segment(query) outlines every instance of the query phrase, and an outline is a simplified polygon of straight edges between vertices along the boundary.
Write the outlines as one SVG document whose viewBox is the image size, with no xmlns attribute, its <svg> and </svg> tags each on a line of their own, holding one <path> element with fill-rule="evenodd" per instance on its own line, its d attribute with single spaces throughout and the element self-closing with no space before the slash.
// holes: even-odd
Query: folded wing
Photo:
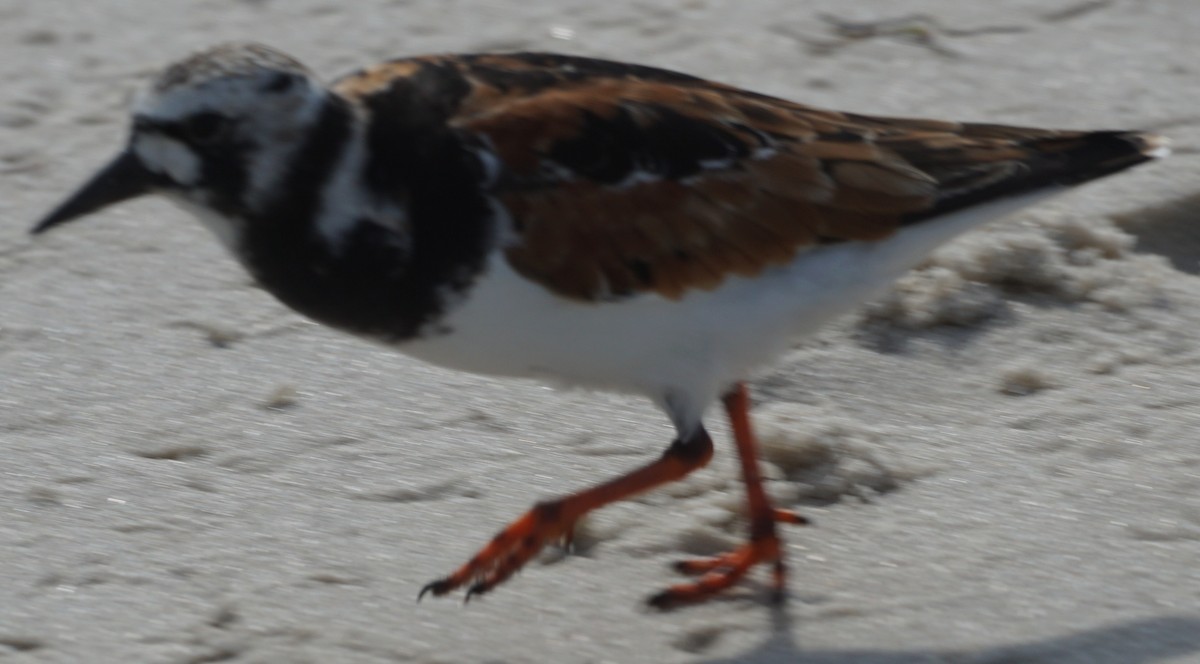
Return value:
<svg viewBox="0 0 1200 664">
<path fill-rule="evenodd" d="M 1145 161 L 1148 145 L 1139 135 L 1114 132 L 1065 132 L 949 122 L 869 117 L 821 110 L 668 71 L 599 60 L 544 54 L 438 56 L 391 64 L 409 69 L 414 80 L 436 81 L 445 101 L 445 123 L 483 143 L 503 165 L 494 192 L 510 214 L 516 236 L 505 252 L 515 270 L 563 296 L 583 300 L 614 299 L 648 291 L 676 299 L 692 289 L 713 289 L 731 276 L 751 276 L 824 243 L 881 240 L 901 227 L 981 202 L 1046 187 L 1074 184 Z M 370 70 L 348 83 L 369 86 Z"/>
</svg>

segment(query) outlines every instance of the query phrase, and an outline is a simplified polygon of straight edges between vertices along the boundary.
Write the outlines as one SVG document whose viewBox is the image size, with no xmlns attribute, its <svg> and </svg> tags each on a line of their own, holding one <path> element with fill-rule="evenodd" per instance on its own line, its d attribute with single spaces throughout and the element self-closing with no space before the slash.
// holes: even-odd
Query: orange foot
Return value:
<svg viewBox="0 0 1200 664">
<path fill-rule="evenodd" d="M 685 435 L 675 440 L 659 459 L 629 473 L 587 490 L 553 501 L 539 503 L 499 533 L 467 563 L 448 576 L 428 584 L 422 590 L 418 599 L 428 593 L 441 596 L 467 585 L 466 599 L 488 592 L 511 576 L 529 561 L 546 545 L 557 540 L 570 539 L 574 525 L 584 514 L 608 504 L 679 479 L 708 462 L 712 455 L 712 441 L 701 424 L 697 423 Z M 776 599 L 784 597 L 785 567 L 775 526 L 777 522 L 804 524 L 808 520 L 792 512 L 773 508 L 764 491 L 757 463 L 756 444 L 749 420 L 749 397 L 743 383 L 737 383 L 722 399 L 732 426 L 747 495 L 747 509 L 751 522 L 750 542 L 733 552 L 710 559 L 683 563 L 677 568 L 686 573 L 702 575 L 695 582 L 673 586 L 649 599 L 653 606 L 664 608 L 701 601 L 734 584 L 755 564 L 773 563 Z"/>
<path fill-rule="evenodd" d="M 514 574 L 548 544 L 558 541 L 570 542 L 575 524 L 583 515 L 599 507 L 680 478 L 707 463 L 712 455 L 712 441 L 701 426 L 688 439 L 675 441 L 660 458 L 634 471 L 584 491 L 556 500 L 539 503 L 500 532 L 468 562 L 446 577 L 427 584 L 422 590 L 418 599 L 428 593 L 441 596 L 469 584 L 466 599 L 488 592 Z"/>
<path fill-rule="evenodd" d="M 418 600 L 430 591 L 435 596 L 442 596 L 459 588 L 470 582 L 464 601 L 469 601 L 473 596 L 484 594 L 507 579 L 537 554 L 547 543 L 571 538 L 575 516 L 564 518 L 561 501 L 539 503 L 496 535 L 479 553 L 449 576 L 427 584 L 420 592 Z"/>
<path fill-rule="evenodd" d="M 774 598 L 776 602 L 783 601 L 786 590 L 786 567 L 781 554 L 781 542 L 773 526 L 775 522 L 805 525 L 809 523 L 808 518 L 788 510 L 772 509 L 773 522 L 760 534 L 752 536 L 750 541 L 734 550 L 714 557 L 681 561 L 675 564 L 676 571 L 691 575 L 702 575 L 697 581 L 675 585 L 650 597 L 647 602 L 655 608 L 666 609 L 704 601 L 738 582 L 752 566 L 761 563 L 772 563 Z"/>
</svg>

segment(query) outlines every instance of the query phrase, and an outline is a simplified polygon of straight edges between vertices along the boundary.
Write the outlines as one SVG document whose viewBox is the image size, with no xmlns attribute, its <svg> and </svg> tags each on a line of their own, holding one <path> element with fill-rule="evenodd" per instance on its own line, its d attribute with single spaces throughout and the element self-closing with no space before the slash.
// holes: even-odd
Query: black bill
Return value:
<svg viewBox="0 0 1200 664">
<path fill-rule="evenodd" d="M 32 228 L 31 232 L 35 234 L 41 233 L 52 227 L 91 213 L 112 204 L 148 193 L 163 183 L 163 177 L 148 170 L 131 150 L 126 150 L 101 170 L 89 181 Z"/>
</svg>

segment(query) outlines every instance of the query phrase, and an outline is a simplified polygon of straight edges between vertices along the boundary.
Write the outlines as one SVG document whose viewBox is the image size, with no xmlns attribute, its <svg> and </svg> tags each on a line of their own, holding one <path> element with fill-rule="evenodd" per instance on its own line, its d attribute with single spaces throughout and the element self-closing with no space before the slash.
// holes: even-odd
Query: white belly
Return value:
<svg viewBox="0 0 1200 664">
<path fill-rule="evenodd" d="M 881 242 L 819 246 L 797 256 L 790 264 L 771 268 L 752 278 L 729 278 L 713 291 L 692 291 L 676 302 L 653 294 L 612 302 L 583 303 L 562 298 L 515 273 L 499 251 L 495 254 L 468 297 L 443 320 L 452 333 L 404 342 L 400 350 L 430 362 L 471 372 L 537 378 L 596 388 L 643 393 L 660 402 L 669 397 L 674 407 L 685 406 L 697 415 L 727 387 L 785 350 L 792 341 L 859 305 L 923 259 L 935 247 L 963 231 L 1033 200 L 1031 196 L 910 226 Z"/>
</svg>

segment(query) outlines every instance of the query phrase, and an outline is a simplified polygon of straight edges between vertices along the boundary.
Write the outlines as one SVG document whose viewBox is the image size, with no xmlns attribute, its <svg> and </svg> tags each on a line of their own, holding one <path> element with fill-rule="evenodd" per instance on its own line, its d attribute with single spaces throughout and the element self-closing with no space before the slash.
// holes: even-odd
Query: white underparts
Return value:
<svg viewBox="0 0 1200 664">
<path fill-rule="evenodd" d="M 546 379 L 567 384 L 645 394 L 662 405 L 669 395 L 673 417 L 698 421 L 704 410 L 725 389 L 786 350 L 793 341 L 868 300 L 944 242 L 969 229 L 1055 193 L 1041 193 L 1003 200 L 910 226 L 879 242 L 852 242 L 812 247 L 788 264 L 770 268 L 751 278 L 729 277 L 714 291 L 691 291 L 678 301 L 647 294 L 617 301 L 593 303 L 564 299 L 513 271 L 500 250 L 491 255 L 486 271 L 461 303 L 440 322 L 453 333 L 419 338 L 400 344 L 399 349 L 430 362 L 472 372 Z"/>
</svg>

